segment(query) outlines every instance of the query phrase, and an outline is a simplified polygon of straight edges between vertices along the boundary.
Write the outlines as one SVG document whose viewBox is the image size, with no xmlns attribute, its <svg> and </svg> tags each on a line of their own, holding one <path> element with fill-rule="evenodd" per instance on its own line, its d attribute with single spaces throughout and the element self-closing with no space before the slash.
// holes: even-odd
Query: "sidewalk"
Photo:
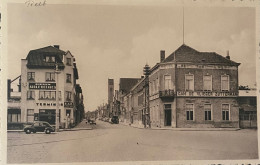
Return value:
<svg viewBox="0 0 260 165">
<path fill-rule="evenodd" d="M 143 129 L 158 130 L 165 130 L 180 131 L 237 131 L 241 129 L 239 128 L 180 128 L 164 127 L 160 128 L 158 127 L 146 128 L 145 129 L 143 125 L 129 124 L 121 122 L 122 123 L 118 123 L 125 126 L 129 126 L 134 128 Z"/>
<path fill-rule="evenodd" d="M 62 131 L 73 131 L 88 130 L 92 130 L 92 127 L 88 124 L 86 124 L 86 120 L 83 120 L 83 121 L 73 128 L 63 129 L 59 129 L 60 133 Z M 7 130 L 7 132 L 25 132 L 22 130 Z"/>
<path fill-rule="evenodd" d="M 64 129 L 60 129 L 60 131 L 72 131 L 87 130 L 92 130 L 92 128 L 88 123 L 87 125 L 86 120 L 82 120 L 82 122 L 81 122 L 76 126 L 73 128 Z"/>
</svg>

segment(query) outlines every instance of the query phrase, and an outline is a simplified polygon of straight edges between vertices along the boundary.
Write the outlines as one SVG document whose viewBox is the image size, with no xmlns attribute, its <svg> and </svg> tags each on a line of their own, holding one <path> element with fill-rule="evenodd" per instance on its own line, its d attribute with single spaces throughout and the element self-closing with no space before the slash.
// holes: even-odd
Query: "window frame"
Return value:
<svg viewBox="0 0 260 165">
<path fill-rule="evenodd" d="M 30 81 L 35 81 L 35 72 L 27 72 L 27 80 Z M 30 76 L 32 78 L 29 78 L 29 74 Z"/>
<path fill-rule="evenodd" d="M 171 75 L 167 74 L 165 75 L 164 76 L 164 90 L 171 90 L 171 79 L 172 81 Z M 168 88 L 166 88 L 166 80 L 169 81 L 168 86 Z M 169 79 L 166 79 L 166 77 L 169 77 Z"/>
<path fill-rule="evenodd" d="M 212 108 L 212 104 L 208 103 L 206 104 L 204 104 L 204 119 L 206 121 L 213 121 L 213 117 Z M 209 110 L 207 109 L 205 109 L 206 105 L 210 105 L 210 116 L 210 120 L 208 119 L 206 119 L 206 114 L 205 113 L 208 112 L 209 112 Z M 207 117 L 208 117 L 208 113 L 207 113 Z"/>
<path fill-rule="evenodd" d="M 56 91 L 39 91 L 39 100 L 56 100 Z M 46 93 L 48 93 L 50 98 L 46 98 Z M 43 98 L 41 98 L 41 94 L 43 93 Z M 54 96 L 54 98 L 51 97 Z"/>
<path fill-rule="evenodd" d="M 27 109 L 26 113 L 27 111 L 26 120 L 28 122 L 29 122 L 28 119 L 29 116 L 32 116 L 33 118 L 32 122 L 34 122 L 34 113 L 34 109 Z M 28 110 L 32 110 L 33 113 L 31 114 L 27 113 L 30 111 Z M 31 121 L 30 120 L 30 122 L 31 122 Z"/>
<path fill-rule="evenodd" d="M 35 91 L 31 90 L 28 90 L 27 93 L 27 100 L 35 100 Z M 29 95 L 30 92 L 30 97 L 28 97 Z"/>
<path fill-rule="evenodd" d="M 194 104 L 192 103 L 186 103 L 185 106 L 185 110 L 186 114 L 185 112 L 186 116 L 186 121 L 193 121 L 195 120 L 195 115 Z M 192 105 L 192 110 L 189 110 L 187 105 Z M 192 111 L 193 112 L 192 115 L 192 120 L 190 118 L 191 118 L 190 115 L 191 117 L 190 112 Z M 189 119 L 187 115 L 187 114 L 189 112 Z"/>
<path fill-rule="evenodd" d="M 213 82 L 212 79 L 212 75 L 203 75 L 203 90 L 206 91 L 212 91 Z M 210 76 L 210 83 L 211 81 L 210 85 L 210 89 L 205 89 L 205 78 L 206 76 Z"/>
<path fill-rule="evenodd" d="M 72 101 L 72 92 L 68 91 L 66 91 L 66 95 L 65 98 L 66 96 L 66 101 Z M 69 95 L 68 96 L 68 94 L 69 94 Z M 69 96 L 71 97 L 68 97 Z"/>
<path fill-rule="evenodd" d="M 55 82 L 55 77 L 56 79 L 55 75 L 56 77 L 55 72 L 46 72 L 45 75 L 45 81 L 48 82 Z M 49 73 L 50 77 L 50 80 L 47 80 L 47 76 Z M 53 75 L 54 79 L 51 79 L 52 76 L 50 75 Z"/>
<path fill-rule="evenodd" d="M 194 74 L 192 74 L 188 73 L 190 74 L 185 74 L 185 91 L 194 91 L 194 90 L 195 81 Z M 193 86 L 192 87 L 194 88 L 192 89 L 188 89 L 187 86 L 187 76 L 192 76 L 193 80 L 192 78 L 193 82 L 192 84 Z"/>
<path fill-rule="evenodd" d="M 72 61 L 71 58 L 66 58 L 66 65 L 72 66 L 70 65 L 72 65 Z"/>
<path fill-rule="evenodd" d="M 230 76 L 225 74 L 223 75 L 221 75 L 221 91 L 230 91 Z M 228 79 L 227 82 L 227 87 L 228 89 L 227 90 L 223 89 L 223 77 L 225 77 L 226 75 Z"/>
<path fill-rule="evenodd" d="M 222 103 L 224 104 L 221 104 L 221 117 L 222 121 L 226 121 L 230 121 L 231 116 L 230 115 L 230 107 L 231 109 L 230 104 L 226 103 Z M 223 105 L 228 105 L 228 120 L 226 118 L 226 112 L 225 115 L 225 119 L 223 119 L 223 111 L 227 111 L 227 110 L 223 110 Z"/>
<path fill-rule="evenodd" d="M 68 73 L 66 73 L 66 83 L 72 83 L 72 75 Z M 70 78 L 68 78 L 69 75 Z"/>
</svg>

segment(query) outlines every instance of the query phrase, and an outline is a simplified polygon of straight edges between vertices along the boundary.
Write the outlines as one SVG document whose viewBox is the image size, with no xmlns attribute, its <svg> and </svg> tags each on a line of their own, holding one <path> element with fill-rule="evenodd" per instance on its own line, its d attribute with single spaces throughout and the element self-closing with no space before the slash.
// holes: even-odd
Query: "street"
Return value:
<svg viewBox="0 0 260 165">
<path fill-rule="evenodd" d="M 67 131 L 49 134 L 40 133 L 32 134 L 26 134 L 23 132 L 10 132 L 7 134 L 8 138 L 7 149 L 8 163 L 57 163 L 80 162 L 130 161 L 180 160 L 220 160 L 243 159 L 258 159 L 257 130 L 250 130 L 246 129 L 237 131 L 184 131 L 162 130 L 140 129 L 118 124 L 112 124 L 97 120 L 97 125 L 93 125 L 93 130 Z M 87 123 L 86 126 L 90 127 Z"/>
</svg>

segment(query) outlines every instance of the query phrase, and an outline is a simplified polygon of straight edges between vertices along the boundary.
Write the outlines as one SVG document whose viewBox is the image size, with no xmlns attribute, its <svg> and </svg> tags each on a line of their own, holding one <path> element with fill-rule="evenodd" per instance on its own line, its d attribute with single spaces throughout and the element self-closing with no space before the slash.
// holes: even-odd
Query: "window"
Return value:
<svg viewBox="0 0 260 165">
<path fill-rule="evenodd" d="M 59 96 L 58 97 L 60 101 L 62 99 L 61 92 L 60 90 L 59 92 Z"/>
<path fill-rule="evenodd" d="M 66 99 L 67 101 L 71 101 L 71 92 L 66 91 Z"/>
<path fill-rule="evenodd" d="M 55 100 L 56 98 L 56 91 L 39 91 L 39 99 L 43 99 L 44 101 L 44 99 L 49 100 Z"/>
<path fill-rule="evenodd" d="M 35 91 L 27 91 L 27 100 L 34 100 L 35 98 Z"/>
<path fill-rule="evenodd" d="M 27 80 L 30 81 L 34 81 L 35 79 L 35 72 L 28 72 L 27 75 Z"/>
<path fill-rule="evenodd" d="M 55 63 L 56 61 L 55 57 L 53 56 L 46 56 L 45 58 L 45 62 L 51 63 Z"/>
<path fill-rule="evenodd" d="M 205 120 L 211 120 L 211 104 L 205 104 L 204 107 L 205 116 Z"/>
<path fill-rule="evenodd" d="M 143 104 L 143 102 L 144 98 L 143 100 L 144 96 L 143 94 L 142 94 L 138 96 L 138 106 L 144 105 Z"/>
<path fill-rule="evenodd" d="M 71 58 L 67 58 L 66 62 L 67 60 L 67 63 L 65 64 L 70 65 L 71 65 Z"/>
<path fill-rule="evenodd" d="M 55 81 L 55 73 L 53 72 L 46 72 L 46 81 Z"/>
<path fill-rule="evenodd" d="M 185 76 L 185 90 L 192 91 L 194 90 L 194 75 L 190 74 L 186 75 Z"/>
<path fill-rule="evenodd" d="M 66 81 L 67 83 L 71 83 L 71 74 L 66 74 Z"/>
<path fill-rule="evenodd" d="M 229 113 L 229 107 L 230 109 L 229 104 L 222 104 L 222 120 L 229 120 L 230 116 Z"/>
<path fill-rule="evenodd" d="M 165 86 L 165 90 L 167 90 L 171 89 L 171 76 L 169 75 L 165 75 L 164 78 Z"/>
<path fill-rule="evenodd" d="M 212 76 L 210 75 L 207 75 L 203 76 L 203 90 L 207 91 L 211 91 L 212 89 Z"/>
<path fill-rule="evenodd" d="M 34 120 L 34 109 L 27 109 L 27 122 L 33 122 Z"/>
<path fill-rule="evenodd" d="M 194 115 L 193 110 L 194 109 L 193 104 L 186 104 L 186 119 L 189 120 L 193 120 L 194 119 Z"/>
<path fill-rule="evenodd" d="M 221 90 L 224 91 L 229 91 L 229 76 L 227 75 L 222 75 L 221 78 Z"/>
<path fill-rule="evenodd" d="M 19 113 L 9 113 L 8 116 L 8 122 L 21 122 L 21 114 Z"/>
</svg>

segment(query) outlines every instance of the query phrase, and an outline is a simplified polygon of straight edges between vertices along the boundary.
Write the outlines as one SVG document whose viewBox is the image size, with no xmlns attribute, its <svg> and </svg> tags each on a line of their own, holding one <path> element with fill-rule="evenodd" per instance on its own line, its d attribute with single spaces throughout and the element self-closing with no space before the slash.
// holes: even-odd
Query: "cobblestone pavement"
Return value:
<svg viewBox="0 0 260 165">
<path fill-rule="evenodd" d="M 7 156 L 8 163 L 57 163 L 80 162 L 93 162 L 116 161 L 144 161 L 167 160 L 200 160 L 204 159 L 211 160 L 250 159 L 254 159 L 258 158 L 257 131 L 253 130 L 225 131 L 180 131 L 139 129 L 116 124 L 111 124 L 97 120 L 97 125 L 89 125 L 85 123 L 81 123 L 78 127 L 92 127 L 92 130 L 70 131 L 66 131 L 55 133 L 49 135 L 43 133 L 29 134 L 14 132 L 7 133 L 8 138 L 7 147 Z"/>
</svg>

